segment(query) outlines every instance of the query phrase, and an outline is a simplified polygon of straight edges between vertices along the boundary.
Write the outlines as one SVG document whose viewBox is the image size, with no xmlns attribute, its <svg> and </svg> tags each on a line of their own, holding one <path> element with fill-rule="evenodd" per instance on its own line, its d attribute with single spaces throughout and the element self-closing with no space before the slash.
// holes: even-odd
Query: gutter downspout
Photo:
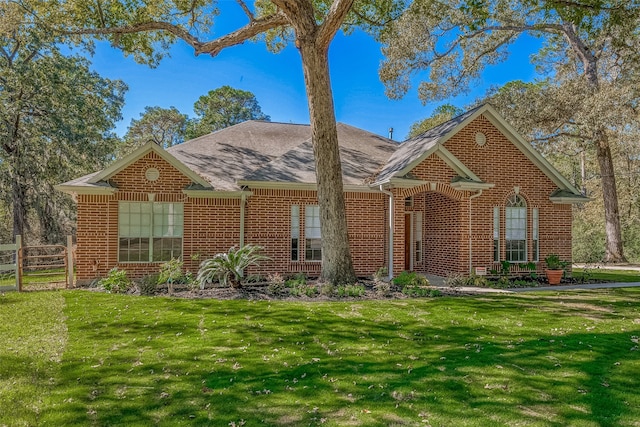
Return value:
<svg viewBox="0 0 640 427">
<path fill-rule="evenodd" d="M 469 254 L 469 274 L 473 274 L 473 270 L 472 253 L 473 255 L 472 246 L 472 199 L 478 197 L 482 194 L 483 190 L 481 189 L 474 194 L 469 197 Z"/>
<path fill-rule="evenodd" d="M 241 193 L 240 214 L 240 229 L 239 244 L 241 249 L 244 245 L 245 239 L 244 233 L 245 235 L 245 215 L 246 197 L 247 197 L 245 193 L 243 193 L 242 195 Z"/>
<path fill-rule="evenodd" d="M 392 192 L 384 189 L 382 184 L 378 187 L 382 193 L 389 196 L 389 248 L 388 271 L 388 281 L 392 280 L 394 276 L 393 271 L 393 251 L 394 229 L 394 197 Z"/>
</svg>

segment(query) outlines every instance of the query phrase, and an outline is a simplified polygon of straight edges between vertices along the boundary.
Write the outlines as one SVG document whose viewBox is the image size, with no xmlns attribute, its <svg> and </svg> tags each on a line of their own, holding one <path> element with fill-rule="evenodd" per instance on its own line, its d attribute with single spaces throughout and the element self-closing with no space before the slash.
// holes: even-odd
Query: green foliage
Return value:
<svg viewBox="0 0 640 427">
<path fill-rule="evenodd" d="M 414 272 L 403 271 L 391 281 L 397 286 L 402 288 L 406 286 L 428 286 L 429 284 L 428 280 L 425 277 Z"/>
<path fill-rule="evenodd" d="M 298 297 L 299 296 L 306 296 L 311 298 L 316 296 L 319 294 L 319 290 L 317 286 L 310 284 L 295 282 L 289 287 L 289 291 L 290 295 Z"/>
<path fill-rule="evenodd" d="M 153 142 L 164 148 L 167 148 L 183 142 L 185 138 L 187 122 L 187 115 L 180 113 L 174 106 L 167 109 L 156 106 L 152 107 L 147 106 L 139 119 L 132 119 L 124 139 L 124 144 L 120 152 L 122 157 L 137 148 L 149 142 Z"/>
<path fill-rule="evenodd" d="M 106 79 L 93 72 L 87 59 L 80 56 L 65 56 L 54 32 L 33 24 L 26 8 L 12 2 L 1 2 L 0 7 L 0 192 L 0 219 L 5 209 L 12 212 L 14 229 L 13 233 L 23 235 L 24 239 L 59 243 L 73 228 L 75 209 L 72 199 L 53 189 L 55 185 L 103 167 L 110 158 L 118 140 L 112 131 L 121 114 L 126 86 L 123 82 Z"/>
<path fill-rule="evenodd" d="M 158 274 L 148 275 L 143 277 L 137 284 L 141 295 L 150 296 L 156 293 L 159 281 L 158 278 Z"/>
<path fill-rule="evenodd" d="M 183 262 L 179 259 L 174 258 L 166 262 L 161 265 L 157 279 L 157 284 L 174 283 L 185 283 L 185 276 L 182 270 Z"/>
<path fill-rule="evenodd" d="M 380 297 L 388 297 L 390 296 L 392 291 L 392 287 L 391 283 L 382 281 L 375 281 L 374 285 L 374 289 L 377 296 Z"/>
<path fill-rule="evenodd" d="M 336 288 L 336 286 L 330 283 L 323 283 L 319 286 L 321 295 L 329 297 L 335 294 Z"/>
<path fill-rule="evenodd" d="M 262 120 L 269 121 L 270 117 L 262 112 L 260 105 L 252 92 L 233 88 L 226 85 L 217 89 L 210 91 L 205 95 L 201 96 L 194 105 L 195 118 L 188 123 L 187 134 L 189 138 L 194 138 L 249 120 Z"/>
<path fill-rule="evenodd" d="M 488 287 L 489 283 L 486 277 L 473 274 L 469 276 L 467 276 L 460 274 L 450 274 L 445 280 L 445 285 L 451 287 Z"/>
<path fill-rule="evenodd" d="M 430 117 L 414 123 L 411 126 L 407 138 L 413 138 L 435 127 L 460 115 L 464 112 L 462 109 L 451 104 L 443 104 L 435 109 Z"/>
<path fill-rule="evenodd" d="M 131 287 L 131 282 L 127 276 L 126 270 L 121 270 L 116 267 L 111 269 L 106 277 L 99 280 L 98 285 L 108 293 L 120 293 L 125 292 Z"/>
<path fill-rule="evenodd" d="M 437 289 L 427 287 L 415 284 L 407 284 L 402 289 L 402 293 L 408 296 L 413 297 L 437 297 L 442 295 L 441 291 Z"/>
<path fill-rule="evenodd" d="M 305 273 L 299 273 L 289 278 L 285 281 L 285 285 L 288 287 L 293 287 L 297 285 L 305 285 L 307 281 L 307 278 Z"/>
<path fill-rule="evenodd" d="M 545 263 L 548 269 L 553 270 L 558 270 L 565 269 L 569 263 L 569 262 L 561 260 L 558 254 L 549 254 L 545 259 Z"/>
<path fill-rule="evenodd" d="M 377 269 L 372 278 L 376 281 L 380 281 L 386 279 L 388 275 L 388 270 L 386 266 L 382 266 Z"/>
<path fill-rule="evenodd" d="M 252 245 L 246 245 L 240 248 L 233 247 L 226 253 L 221 253 L 216 255 L 212 258 L 206 260 L 201 263 L 197 278 L 202 289 L 206 283 L 210 283 L 214 281 L 218 281 L 225 286 L 230 286 L 236 288 L 241 286 L 241 281 L 245 269 L 252 265 L 258 266 L 262 261 L 269 260 L 269 257 L 261 254 L 263 247 Z"/>
<path fill-rule="evenodd" d="M 343 297 L 362 297 L 365 293 L 365 289 L 363 285 L 353 284 L 355 285 L 341 285 L 337 287 L 336 292 L 337 296 L 342 298 Z"/>
</svg>

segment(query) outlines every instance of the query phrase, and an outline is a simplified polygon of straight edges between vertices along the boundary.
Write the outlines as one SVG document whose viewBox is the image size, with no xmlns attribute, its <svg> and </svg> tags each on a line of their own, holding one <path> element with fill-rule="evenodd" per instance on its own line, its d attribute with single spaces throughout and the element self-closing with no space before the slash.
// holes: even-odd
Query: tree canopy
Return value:
<svg viewBox="0 0 640 427">
<path fill-rule="evenodd" d="M 408 138 L 412 138 L 421 134 L 432 128 L 453 118 L 463 113 L 463 110 L 451 104 L 444 104 L 439 106 L 433 111 L 432 115 L 422 120 L 412 124 L 409 131 Z"/>
<path fill-rule="evenodd" d="M 417 93 L 424 102 L 442 99 L 467 91 L 486 68 L 507 58 L 509 46 L 523 34 L 529 34 L 543 40 L 543 46 L 533 58 L 541 74 L 553 80 L 553 88 L 562 98 L 558 107 L 571 103 L 569 121 L 552 132 L 578 132 L 580 137 L 595 154 L 601 179 L 604 206 L 607 261 L 624 261 L 616 182 L 611 150 L 612 127 L 625 126 L 617 119 L 611 124 L 608 120 L 621 104 L 637 105 L 640 40 L 640 2 L 636 0 L 604 0 L 577 2 L 493 0 L 485 2 L 466 0 L 455 2 L 440 0 L 416 0 L 385 35 L 383 51 L 387 58 L 381 67 L 380 74 L 391 97 L 401 97 L 410 89 L 412 78 L 417 73 L 426 72 L 427 80 L 420 83 Z M 547 113 L 556 106 L 549 102 L 544 109 Z"/>
<path fill-rule="evenodd" d="M 186 132 L 188 118 L 187 115 L 180 113 L 174 106 L 167 109 L 156 106 L 150 107 L 148 105 L 138 119 L 132 119 L 124 138 L 124 147 L 123 152 L 130 151 L 133 147 L 137 147 L 152 141 L 164 148 L 167 148 L 180 143 L 184 141 Z"/>
<path fill-rule="evenodd" d="M 88 61 L 80 57 L 63 55 L 57 40 L 30 23 L 28 15 L 14 3 L 3 3 L 0 7 L 0 170 L 0 185 L 4 203 L 11 208 L 13 219 L 13 235 L 27 232 L 27 216 L 32 213 L 40 224 L 40 232 L 30 237 L 54 240 L 61 233 L 60 226 L 71 213 L 67 200 L 53 190 L 53 185 L 103 166 L 113 152 L 115 136 L 111 132 L 116 121 L 120 119 L 120 110 L 124 101 L 123 96 L 126 87 L 122 82 L 105 79 L 90 70 Z"/>
<path fill-rule="evenodd" d="M 262 112 L 261 108 L 255 96 L 252 92 L 238 89 L 226 85 L 217 89 L 209 91 L 206 95 L 201 96 L 194 104 L 194 111 L 196 115 L 189 123 L 187 135 L 190 139 L 243 122 L 249 120 L 259 120 L 270 121 L 270 117 Z"/>
<path fill-rule="evenodd" d="M 168 45 L 180 39 L 194 49 L 195 55 L 206 54 L 216 56 L 223 49 L 252 40 L 262 40 L 275 52 L 289 42 L 294 42 L 300 53 L 310 115 L 311 135 L 314 153 L 322 238 L 322 278 L 332 283 L 354 283 L 355 274 L 350 253 L 334 105 L 329 75 L 328 53 L 329 45 L 340 28 L 348 32 L 357 27 L 376 35 L 384 23 L 396 16 L 405 4 L 401 1 L 387 0 L 373 1 L 357 0 L 274 0 L 270 1 L 256 0 L 252 8 L 243 0 L 237 0 L 247 19 L 245 24 L 223 35 L 212 35 L 212 26 L 219 13 L 214 0 L 196 0 L 188 2 L 177 0 L 121 0 L 107 3 L 76 0 L 37 2 L 20 0 L 50 31 L 75 37 L 89 36 L 108 40 L 127 54 L 132 54 L 137 61 L 154 65 L 166 54 Z"/>
</svg>

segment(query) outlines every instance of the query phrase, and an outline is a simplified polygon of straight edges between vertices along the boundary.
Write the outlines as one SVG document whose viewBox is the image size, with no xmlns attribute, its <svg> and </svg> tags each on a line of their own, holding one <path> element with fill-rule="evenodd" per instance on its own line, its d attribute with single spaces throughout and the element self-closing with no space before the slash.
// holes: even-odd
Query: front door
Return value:
<svg viewBox="0 0 640 427">
<path fill-rule="evenodd" d="M 405 246 L 404 250 L 405 254 L 405 265 L 404 267 L 406 271 L 412 271 L 412 264 L 411 260 L 412 250 L 411 251 L 412 246 L 411 242 L 412 242 L 412 214 L 405 214 Z"/>
</svg>

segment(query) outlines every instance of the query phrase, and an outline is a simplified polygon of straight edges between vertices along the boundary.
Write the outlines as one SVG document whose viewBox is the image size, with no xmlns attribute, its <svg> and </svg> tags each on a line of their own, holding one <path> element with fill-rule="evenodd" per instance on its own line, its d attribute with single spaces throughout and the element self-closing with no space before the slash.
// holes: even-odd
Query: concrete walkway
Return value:
<svg viewBox="0 0 640 427">
<path fill-rule="evenodd" d="M 463 293 L 476 293 L 480 294 L 485 293 L 501 293 L 505 294 L 512 293 L 548 291 L 590 290 L 591 289 L 621 288 L 626 287 L 640 287 L 640 282 L 618 282 L 614 283 L 603 283 L 581 284 L 575 284 L 551 286 L 546 286 L 523 288 L 497 289 L 493 288 L 471 287 L 455 287 L 456 290 Z M 445 278 L 439 276 L 425 275 L 431 285 L 437 288 L 450 290 L 454 288 L 445 286 Z M 617 268 L 610 267 L 617 270 L 628 269 L 625 267 L 617 266 Z M 640 271 L 640 266 L 635 266 L 631 269 Z"/>
</svg>

